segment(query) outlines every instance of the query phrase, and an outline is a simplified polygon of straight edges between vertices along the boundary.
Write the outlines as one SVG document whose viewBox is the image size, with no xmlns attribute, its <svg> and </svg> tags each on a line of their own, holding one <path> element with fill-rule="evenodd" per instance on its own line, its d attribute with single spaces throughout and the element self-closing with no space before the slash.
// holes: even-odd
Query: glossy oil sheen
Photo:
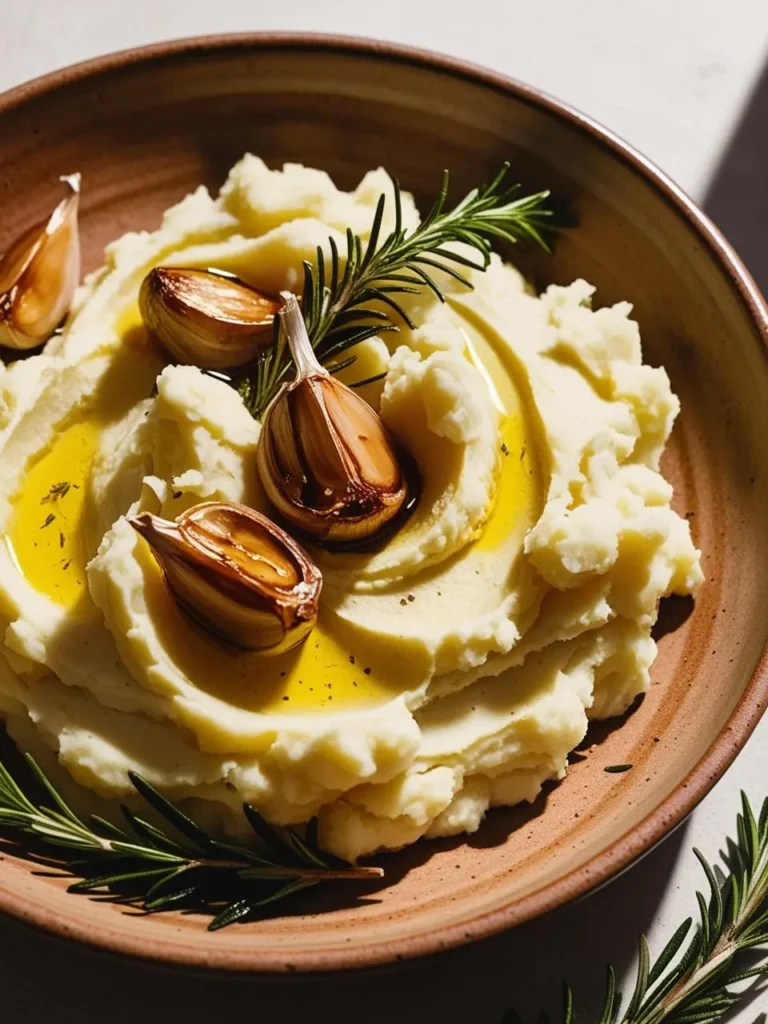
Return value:
<svg viewBox="0 0 768 1024">
<path fill-rule="evenodd" d="M 676 490 L 676 507 L 689 515 L 708 577 L 687 620 L 679 603 L 662 612 L 660 650 L 647 699 L 620 725 L 593 729 L 594 748 L 533 809 L 495 810 L 472 842 L 444 840 L 381 859 L 390 881 L 358 902 L 332 888 L 302 894 L 306 915 L 295 913 L 209 935 L 198 916 L 131 915 L 111 904 L 68 895 L 65 882 L 36 874 L 34 865 L 8 856 L 0 864 L 0 906 L 60 933 L 135 955 L 201 967 L 271 971 L 332 969 L 373 964 L 436 951 L 510 926 L 584 893 L 631 863 L 678 823 L 730 763 L 767 703 L 768 683 L 762 657 L 768 634 L 768 438 L 766 310 L 740 264 L 698 211 L 648 164 L 592 124 L 532 91 L 486 71 L 388 45 L 313 38 L 250 37 L 170 44 L 108 59 L 25 86 L 0 101 L 0 187 L 15 200 L 3 207 L 0 248 L 46 214 L 58 200 L 58 173 L 83 171 L 82 224 L 86 271 L 100 264 L 104 244 L 127 230 L 155 228 L 165 208 L 202 182 L 218 189 L 231 163 L 252 148 L 273 165 L 295 160 L 326 169 L 346 188 L 383 161 L 423 205 L 435 193 L 443 166 L 451 168 L 453 197 L 491 176 L 505 158 L 526 189 L 552 188 L 560 219 L 574 226 L 562 234 L 552 254 L 514 252 L 537 286 L 584 277 L 597 285 L 596 304 L 633 301 L 649 363 L 665 363 L 684 408 L 663 465 Z M 633 763 L 626 774 L 605 774 L 604 765 Z"/>
<path fill-rule="evenodd" d="M 320 605 L 320 619 L 306 642 L 279 656 L 238 653 L 213 640 L 205 630 L 193 629 L 164 582 L 155 560 L 144 551 L 142 560 L 148 609 L 168 656 L 183 675 L 204 692 L 231 705 L 259 713 L 341 711 L 384 703 L 404 691 L 416 689 L 430 673 L 431 665 L 394 641 L 350 629 Z M 34 588 L 63 608 L 72 608 L 87 592 L 85 567 L 95 548 L 86 520 L 91 463 L 99 448 L 102 429 L 115 409 L 115 390 L 109 389 L 95 408 L 58 433 L 50 447 L 32 467 L 16 500 L 9 539 L 19 570 Z M 460 319 L 469 358 L 485 377 L 490 399 L 500 412 L 499 478 L 495 502 L 475 544 L 490 553 L 513 532 L 521 536 L 535 521 L 542 503 L 543 483 L 530 409 L 521 398 L 515 369 L 494 332 L 484 326 L 482 319 Z M 143 330 L 139 310 L 133 306 L 121 318 L 118 329 L 126 347 Z M 231 752 L 231 740 L 219 739 L 214 729 L 208 739 L 212 748 Z M 418 513 L 403 530 L 418 528 Z M 187 527 L 194 535 L 197 528 L 193 521 Z M 121 387 L 121 399 L 129 396 Z"/>
<path fill-rule="evenodd" d="M 9 539 L 16 561 L 27 581 L 37 590 L 62 607 L 69 608 L 76 604 L 86 590 L 85 566 L 89 557 L 85 540 L 85 521 L 87 486 L 92 459 L 97 449 L 100 432 L 99 420 L 88 418 L 72 424 L 57 436 L 49 449 L 27 474 L 22 491 L 16 498 Z"/>
</svg>

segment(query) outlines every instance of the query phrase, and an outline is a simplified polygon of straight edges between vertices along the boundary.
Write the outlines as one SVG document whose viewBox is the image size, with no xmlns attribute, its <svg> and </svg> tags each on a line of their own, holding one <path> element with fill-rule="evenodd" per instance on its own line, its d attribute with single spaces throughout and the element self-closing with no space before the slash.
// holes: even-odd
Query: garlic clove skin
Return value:
<svg viewBox="0 0 768 1024">
<path fill-rule="evenodd" d="M 22 351 L 37 347 L 48 339 L 67 314 L 80 279 L 81 261 L 78 223 L 80 174 L 72 174 L 59 179 L 67 186 L 69 193 L 57 206 L 46 223 L 36 225 L 16 241 L 0 260 L 0 346 Z"/>
<path fill-rule="evenodd" d="M 280 305 L 277 300 L 252 288 L 235 278 L 203 270 L 183 268 L 155 267 L 145 278 L 140 289 L 139 302 L 141 313 L 146 325 L 176 362 L 198 366 L 202 369 L 233 369 L 254 361 L 272 345 L 274 319 Z"/>
<path fill-rule="evenodd" d="M 300 376 L 283 387 L 265 413 L 257 451 L 257 463 L 266 495 L 279 513 L 292 525 L 304 533 L 330 543 L 356 543 L 370 539 L 400 513 L 408 499 L 409 487 L 392 439 L 375 411 L 359 395 L 324 370 L 314 356 L 295 297 L 290 296 L 281 315 L 288 318 L 286 332 Z"/>
<path fill-rule="evenodd" d="M 304 641 L 316 623 L 322 582 L 321 572 L 298 544 L 267 517 L 245 506 L 227 502 L 207 502 L 188 509 L 174 523 L 145 512 L 128 521 L 148 543 L 162 570 L 168 588 L 187 615 L 212 638 L 230 648 L 273 656 L 286 652 Z"/>
</svg>

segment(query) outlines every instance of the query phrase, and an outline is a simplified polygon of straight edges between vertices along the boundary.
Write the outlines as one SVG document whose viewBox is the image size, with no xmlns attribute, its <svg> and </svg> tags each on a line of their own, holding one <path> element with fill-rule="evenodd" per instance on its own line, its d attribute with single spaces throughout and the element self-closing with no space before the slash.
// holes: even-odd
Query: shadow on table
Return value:
<svg viewBox="0 0 768 1024">
<path fill-rule="evenodd" d="M 723 232 L 746 264 L 764 294 L 768 294 L 768 247 L 765 236 L 768 223 L 768 63 L 757 81 L 740 120 L 714 174 L 702 205 L 705 210 Z"/>
</svg>

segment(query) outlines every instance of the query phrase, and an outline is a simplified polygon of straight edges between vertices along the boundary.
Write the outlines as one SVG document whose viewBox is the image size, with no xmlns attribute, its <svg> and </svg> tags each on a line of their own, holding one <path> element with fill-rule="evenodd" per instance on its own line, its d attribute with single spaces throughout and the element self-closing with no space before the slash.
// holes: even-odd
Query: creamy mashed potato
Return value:
<svg viewBox="0 0 768 1024">
<path fill-rule="evenodd" d="M 325 173 L 291 164 L 276 172 L 249 155 L 235 166 L 217 199 L 201 189 L 169 211 L 157 232 L 127 235 L 107 248 L 105 265 L 80 290 L 66 330 L 37 356 L 0 370 L 0 709 L 13 736 L 38 738 L 77 782 L 110 799 L 126 796 L 132 767 L 175 800 L 194 798 L 232 832 L 241 827 L 240 805 L 249 800 L 275 823 L 301 823 L 318 814 L 322 844 L 348 859 L 433 836 L 475 831 L 489 807 L 533 800 L 546 780 L 561 778 L 591 719 L 619 715 L 647 688 L 656 648 L 650 634 L 662 595 L 691 592 L 702 576 L 687 522 L 670 510 L 671 488 L 659 472 L 659 460 L 679 407 L 664 370 L 642 365 L 639 331 L 628 304 L 593 310 L 591 286 L 580 280 L 535 296 L 514 269 L 494 257 L 487 273 L 471 272 L 473 291 L 440 274 L 446 305 L 428 292 L 407 299 L 418 329 L 363 341 L 342 377 L 351 382 L 386 372 L 385 379 L 360 390 L 418 465 L 423 484 L 415 514 L 381 549 L 361 554 L 311 551 L 325 577 L 319 623 L 303 647 L 276 658 L 228 654 L 191 628 L 167 590 L 154 559 L 125 516 L 146 510 L 171 519 L 202 500 L 237 500 L 269 514 L 254 459 L 260 428 L 230 386 L 192 367 L 170 365 L 141 323 L 136 300 L 142 279 L 153 266 L 218 267 L 269 293 L 300 287 L 302 261 L 350 227 L 366 239 L 380 193 L 392 194 L 392 182 L 382 169 L 368 174 L 353 193 L 340 192 Z M 416 227 L 419 213 L 405 195 L 404 226 Z"/>
</svg>

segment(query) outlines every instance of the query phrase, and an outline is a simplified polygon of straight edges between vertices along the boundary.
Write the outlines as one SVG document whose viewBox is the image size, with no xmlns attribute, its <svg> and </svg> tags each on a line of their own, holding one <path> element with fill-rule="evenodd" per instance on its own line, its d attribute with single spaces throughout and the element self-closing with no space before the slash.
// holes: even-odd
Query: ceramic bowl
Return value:
<svg viewBox="0 0 768 1024">
<path fill-rule="evenodd" d="M 666 605 L 659 624 L 660 651 L 649 694 L 625 721 L 596 727 L 562 783 L 549 788 L 532 807 L 493 811 L 477 834 L 462 840 L 421 842 L 406 852 L 381 857 L 387 884 L 362 892 L 316 891 L 269 919 L 208 934 L 203 918 L 176 914 L 146 917 L 107 902 L 66 894 L 66 882 L 41 876 L 29 863 L 9 855 L 0 861 L 0 907 L 46 929 L 123 953 L 200 967 L 266 971 L 336 969 L 391 961 L 462 943 L 514 925 L 587 892 L 629 866 L 682 820 L 732 761 L 768 702 L 768 670 L 763 654 L 768 636 L 768 348 L 768 313 L 746 271 L 717 231 L 686 197 L 646 160 L 587 118 L 521 84 L 450 59 L 389 45 L 338 38 L 254 35 L 175 42 L 98 59 L 25 85 L 0 97 L 0 247 L 51 209 L 59 194 L 57 175 L 77 169 L 83 172 L 82 233 L 86 271 L 100 265 L 104 244 L 128 230 L 154 228 L 163 210 L 201 182 L 217 189 L 233 161 L 248 149 L 275 165 L 294 160 L 328 170 L 341 187 L 352 187 L 369 167 L 383 164 L 423 201 L 434 193 L 442 167 L 450 168 L 456 195 L 483 180 L 507 158 L 526 189 L 552 188 L 565 230 L 551 255 L 519 253 L 522 268 L 537 285 L 583 277 L 596 284 L 599 304 L 630 299 L 642 329 L 647 361 L 666 365 L 683 407 L 664 465 L 679 511 L 689 517 L 704 558 L 706 581 L 695 602 Z M 632 770 L 618 776 L 602 770 L 613 763 L 632 763 Z"/>
</svg>

